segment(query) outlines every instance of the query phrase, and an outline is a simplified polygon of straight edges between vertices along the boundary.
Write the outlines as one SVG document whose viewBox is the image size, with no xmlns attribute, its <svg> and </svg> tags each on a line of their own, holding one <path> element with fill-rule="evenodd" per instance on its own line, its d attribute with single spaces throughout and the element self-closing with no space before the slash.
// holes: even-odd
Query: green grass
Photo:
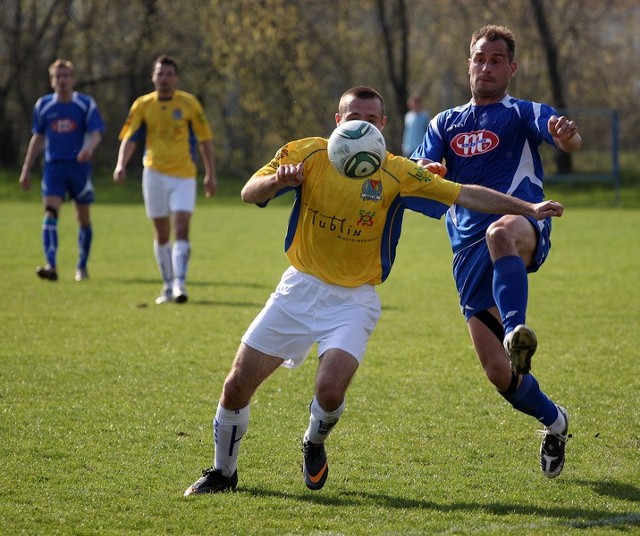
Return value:
<svg viewBox="0 0 640 536">
<path fill-rule="evenodd" d="M 39 233 L 42 212 L 34 192 L 24 202 L 0 201 L 1 254 L 0 361 L 0 534 L 213 534 L 262 535 L 507 534 L 636 533 L 640 531 L 640 385 L 637 353 L 640 346 L 640 250 L 638 240 L 640 209 L 571 208 L 556 222 L 552 254 L 542 271 L 532 276 L 528 320 L 541 340 L 533 369 L 546 393 L 570 409 L 572 432 L 565 471 L 557 480 L 544 479 L 538 467 L 537 422 L 512 410 L 485 380 L 469 341 L 450 274 L 450 255 L 442 223 L 408 214 L 394 272 L 380 290 L 384 313 L 349 393 L 346 413 L 327 444 L 332 469 L 326 487 L 320 492 L 307 491 L 301 479 L 299 439 L 306 426 L 316 362 L 315 352 L 297 371 L 278 370 L 253 399 L 250 429 L 241 449 L 238 493 L 184 499 L 182 493 L 212 461 L 211 423 L 221 386 L 243 332 L 263 304 L 287 264 L 281 247 L 289 210 L 280 204 L 263 210 L 240 204 L 236 197 L 199 202 L 192 229 L 193 253 L 187 306 L 152 304 L 161 287 L 151 247 L 151 229 L 140 203 L 97 204 L 93 211 L 95 238 L 88 283 L 73 283 L 76 232 L 71 207 L 64 206 L 60 222 L 59 282 L 40 282 L 33 273 L 42 256 Z"/>
</svg>

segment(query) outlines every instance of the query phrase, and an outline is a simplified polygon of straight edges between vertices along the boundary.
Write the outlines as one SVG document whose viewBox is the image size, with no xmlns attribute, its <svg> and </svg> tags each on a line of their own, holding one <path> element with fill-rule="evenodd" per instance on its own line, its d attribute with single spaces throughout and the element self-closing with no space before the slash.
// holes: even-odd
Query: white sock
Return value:
<svg viewBox="0 0 640 536">
<path fill-rule="evenodd" d="M 304 437 L 304 441 L 309 441 L 315 444 L 319 444 L 324 442 L 332 429 L 338 421 L 346 405 L 346 400 L 343 401 L 339 408 L 332 412 L 328 412 L 323 409 L 314 397 L 310 407 L 310 412 L 309 425 Z"/>
<path fill-rule="evenodd" d="M 237 468 L 237 460 L 239 452 L 240 441 L 247 431 L 250 411 L 249 405 L 239 410 L 228 410 L 218 404 L 216 415 L 213 422 L 214 442 L 215 446 L 214 467 L 222 472 L 223 476 L 231 477 Z"/>
<path fill-rule="evenodd" d="M 179 240 L 174 242 L 172 258 L 174 277 L 182 283 L 184 283 L 187 274 L 189 257 L 190 255 L 190 245 L 188 241 L 183 240 Z"/>
<path fill-rule="evenodd" d="M 558 415 L 555 421 L 551 425 L 547 426 L 548 430 L 555 434 L 562 434 L 566 427 L 566 420 L 564 416 L 560 410 L 558 410 Z"/>
<path fill-rule="evenodd" d="M 160 244 L 156 241 L 154 241 L 154 253 L 165 287 L 170 287 L 173 279 L 172 249 L 170 242 Z"/>
</svg>

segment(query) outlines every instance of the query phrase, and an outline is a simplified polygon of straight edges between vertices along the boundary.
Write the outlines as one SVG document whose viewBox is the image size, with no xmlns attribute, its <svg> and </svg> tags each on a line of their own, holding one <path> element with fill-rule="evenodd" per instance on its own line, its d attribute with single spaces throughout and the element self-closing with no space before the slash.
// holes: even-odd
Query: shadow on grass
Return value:
<svg viewBox="0 0 640 536">
<path fill-rule="evenodd" d="M 272 497 L 330 506 L 353 506 L 360 503 L 364 506 L 374 503 L 382 508 L 405 509 L 423 509 L 448 513 L 457 511 L 474 512 L 482 512 L 497 516 L 511 515 L 536 516 L 543 518 L 554 518 L 564 525 L 579 528 L 585 528 L 601 526 L 640 526 L 640 513 L 633 511 L 613 515 L 610 510 L 574 507 L 562 507 L 551 504 L 547 507 L 506 503 L 457 502 L 451 503 L 438 503 L 433 501 L 366 492 L 345 491 L 338 496 L 329 496 L 315 493 L 305 492 L 294 494 L 250 487 L 241 488 L 237 491 L 261 497 Z M 614 482 L 578 481 L 574 483 L 592 488 L 596 493 L 634 502 L 640 502 L 640 489 L 632 485 Z"/>
<path fill-rule="evenodd" d="M 617 482 L 603 481 L 595 481 L 581 480 L 576 482 L 583 486 L 588 486 L 596 493 L 600 495 L 612 497 L 617 499 L 630 501 L 640 503 L 640 488 L 632 485 Z"/>
<path fill-rule="evenodd" d="M 259 289 L 265 289 L 270 291 L 275 286 L 246 282 L 236 282 L 192 280 L 188 279 L 187 284 L 188 287 L 221 287 L 236 288 Z M 113 277 L 111 278 L 101 278 L 102 280 L 116 283 L 141 285 L 161 285 L 161 280 L 158 278 L 134 278 L 126 279 Z"/>
</svg>

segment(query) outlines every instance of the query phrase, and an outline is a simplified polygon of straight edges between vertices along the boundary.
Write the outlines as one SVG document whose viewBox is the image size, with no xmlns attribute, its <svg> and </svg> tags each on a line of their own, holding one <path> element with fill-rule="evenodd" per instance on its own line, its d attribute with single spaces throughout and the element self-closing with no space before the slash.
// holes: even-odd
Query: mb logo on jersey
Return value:
<svg viewBox="0 0 640 536">
<path fill-rule="evenodd" d="M 455 154 L 462 157 L 470 157 L 486 153 L 496 148 L 499 144 L 499 138 L 495 133 L 486 130 L 477 131 L 457 134 L 452 140 L 450 145 Z"/>
<path fill-rule="evenodd" d="M 73 119 L 61 118 L 63 119 L 57 119 L 51 122 L 51 128 L 54 132 L 59 133 L 68 133 L 73 132 L 77 129 L 78 125 Z"/>
</svg>

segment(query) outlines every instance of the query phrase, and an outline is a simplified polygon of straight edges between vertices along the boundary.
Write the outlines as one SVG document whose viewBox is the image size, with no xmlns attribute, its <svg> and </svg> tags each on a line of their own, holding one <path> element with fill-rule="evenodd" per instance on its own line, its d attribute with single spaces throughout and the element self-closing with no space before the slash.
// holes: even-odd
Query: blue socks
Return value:
<svg viewBox="0 0 640 536">
<path fill-rule="evenodd" d="M 52 267 L 56 268 L 56 257 L 58 246 L 57 218 L 45 215 L 42 226 L 42 239 L 45 258 L 47 263 Z"/>
<path fill-rule="evenodd" d="M 502 396 L 517 410 L 534 417 L 547 426 L 552 425 L 556 420 L 558 416 L 558 411 L 556 405 L 542 392 L 536 379 L 530 374 L 524 374 L 520 384 L 512 393 L 499 391 Z"/>
<path fill-rule="evenodd" d="M 528 295 L 528 280 L 526 268 L 520 256 L 508 256 L 499 259 L 494 263 L 493 286 L 493 295 L 501 316 L 504 328 L 505 334 L 511 332 L 517 325 L 525 324 Z"/>
<path fill-rule="evenodd" d="M 87 227 L 80 227 L 78 235 L 79 261 L 77 267 L 81 269 L 86 269 L 88 259 L 92 240 L 92 227 L 90 223 Z"/>
</svg>

